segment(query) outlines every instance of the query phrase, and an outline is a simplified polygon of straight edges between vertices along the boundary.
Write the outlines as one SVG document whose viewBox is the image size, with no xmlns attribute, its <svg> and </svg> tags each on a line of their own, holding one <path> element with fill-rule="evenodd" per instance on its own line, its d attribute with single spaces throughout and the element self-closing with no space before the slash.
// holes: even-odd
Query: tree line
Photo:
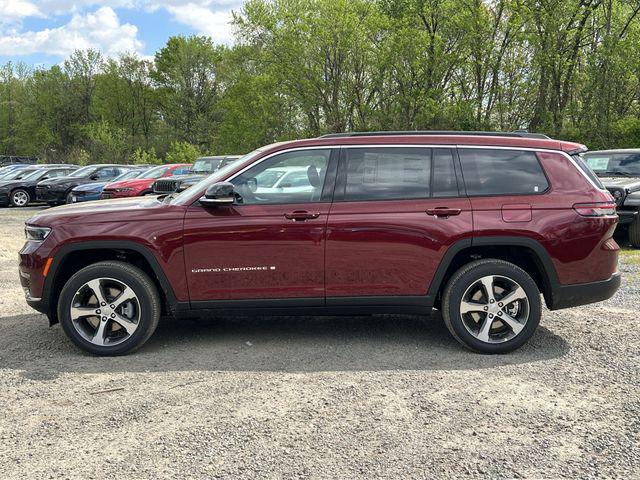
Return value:
<svg viewBox="0 0 640 480">
<path fill-rule="evenodd" d="M 384 130 L 528 130 L 587 144 L 591 148 L 640 147 L 640 0 L 249 0 L 234 16 L 235 41 L 233 46 L 215 45 L 210 38 L 201 36 L 174 36 L 149 60 L 126 53 L 117 58 L 105 58 L 95 50 L 77 51 L 62 63 L 48 68 L 33 68 L 21 63 L 7 63 L 0 68 L 0 151 L 5 154 L 32 155 L 46 161 L 151 163 L 188 160 L 199 154 L 242 154 L 267 143 L 334 132 Z"/>
</svg>

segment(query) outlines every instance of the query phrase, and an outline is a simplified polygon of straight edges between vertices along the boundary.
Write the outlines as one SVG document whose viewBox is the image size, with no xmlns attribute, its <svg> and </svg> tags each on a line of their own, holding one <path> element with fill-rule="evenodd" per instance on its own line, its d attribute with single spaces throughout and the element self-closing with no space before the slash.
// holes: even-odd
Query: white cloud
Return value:
<svg viewBox="0 0 640 480">
<path fill-rule="evenodd" d="M 110 7 L 102 7 L 92 13 L 83 14 L 74 14 L 68 23 L 56 28 L 49 28 L 39 31 L 13 32 L 0 35 L 0 55 L 12 56 L 17 55 L 27 55 L 38 53 L 61 56 L 67 56 L 75 50 L 92 48 L 97 49 L 107 56 L 113 56 L 125 51 L 134 52 L 140 52 L 142 48 L 142 42 L 137 38 L 138 30 L 136 26 L 127 23 L 122 24 L 114 10 Z"/>
<path fill-rule="evenodd" d="M 146 4 L 152 11 L 161 8 L 169 12 L 174 18 L 178 22 L 188 26 L 200 34 L 209 36 L 216 42 L 220 42 L 230 44 L 233 40 L 233 33 L 231 23 L 232 17 L 231 13 L 233 9 L 237 9 L 242 5 L 242 1 L 236 0 L 151 0 Z"/>
<path fill-rule="evenodd" d="M 42 16 L 42 14 L 36 5 L 30 1 L 22 0 L 0 0 L 0 23 L 6 23 L 23 19 L 24 18 L 35 16 Z"/>
</svg>

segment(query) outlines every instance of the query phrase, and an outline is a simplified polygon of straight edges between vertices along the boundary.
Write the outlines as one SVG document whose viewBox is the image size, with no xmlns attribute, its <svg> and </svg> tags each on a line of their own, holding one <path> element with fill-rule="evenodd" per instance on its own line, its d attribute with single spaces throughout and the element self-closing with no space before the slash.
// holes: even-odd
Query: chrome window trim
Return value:
<svg viewBox="0 0 640 480">
<path fill-rule="evenodd" d="M 559 154 L 567 158 L 571 163 L 590 184 L 599 191 L 602 191 L 582 170 L 568 153 L 561 150 L 535 147 L 499 146 L 481 145 L 433 144 L 419 144 L 409 143 L 387 144 L 360 144 L 356 145 L 350 144 L 345 145 L 338 143 L 328 145 L 319 145 L 288 148 L 271 153 L 261 158 L 227 178 L 223 181 L 231 181 L 251 168 L 274 156 L 295 151 L 312 150 L 324 150 L 348 148 L 444 148 L 467 149 L 505 150 L 539 152 Z M 190 202 L 184 202 L 190 204 L 196 203 L 203 194 L 206 189 L 193 195 Z"/>
</svg>

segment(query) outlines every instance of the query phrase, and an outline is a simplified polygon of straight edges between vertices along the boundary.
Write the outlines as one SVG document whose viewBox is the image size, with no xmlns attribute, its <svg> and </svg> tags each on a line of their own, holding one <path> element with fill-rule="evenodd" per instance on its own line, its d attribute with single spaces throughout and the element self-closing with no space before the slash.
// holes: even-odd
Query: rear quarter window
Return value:
<svg viewBox="0 0 640 480">
<path fill-rule="evenodd" d="M 495 149 L 472 149 L 460 148 L 459 153 L 467 194 L 471 196 L 518 195 L 534 195 L 543 193 L 550 187 L 541 165 L 535 153 L 527 151 Z"/>
</svg>

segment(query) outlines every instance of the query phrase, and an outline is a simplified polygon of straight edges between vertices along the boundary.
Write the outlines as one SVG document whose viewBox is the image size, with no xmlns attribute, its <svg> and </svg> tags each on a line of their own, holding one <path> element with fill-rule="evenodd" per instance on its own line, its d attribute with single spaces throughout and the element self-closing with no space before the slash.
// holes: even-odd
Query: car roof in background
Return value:
<svg viewBox="0 0 640 480">
<path fill-rule="evenodd" d="M 596 150 L 587 152 L 583 155 L 604 154 L 640 154 L 640 149 L 633 149 L 629 148 L 631 149 L 622 149 L 600 150 Z"/>
</svg>

